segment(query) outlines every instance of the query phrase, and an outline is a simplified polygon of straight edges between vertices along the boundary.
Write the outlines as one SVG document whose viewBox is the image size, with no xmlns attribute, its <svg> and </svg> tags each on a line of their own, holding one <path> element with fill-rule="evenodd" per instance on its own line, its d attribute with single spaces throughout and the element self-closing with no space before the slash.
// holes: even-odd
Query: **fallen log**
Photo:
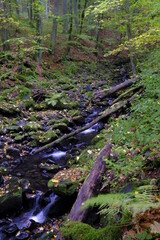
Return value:
<svg viewBox="0 0 160 240">
<path fill-rule="evenodd" d="M 143 89 L 143 85 L 138 85 L 140 86 L 135 86 L 126 91 L 120 95 L 114 100 L 112 105 L 118 102 L 123 99 L 123 100 L 132 96 L 136 93 Z"/>
<path fill-rule="evenodd" d="M 120 90 L 124 89 L 132 85 L 137 79 L 138 78 L 134 78 L 128 81 L 126 81 L 111 88 L 106 90 L 96 92 L 94 96 L 93 102 L 95 103 L 101 101 L 103 98 L 112 96 L 114 94 Z"/>
<path fill-rule="evenodd" d="M 72 221 L 79 221 L 84 222 L 87 216 L 88 210 L 89 209 L 86 209 L 82 210 L 81 208 L 84 202 L 88 199 L 92 197 L 97 195 L 101 187 L 102 175 L 105 173 L 106 169 L 106 163 L 107 162 L 103 161 L 103 157 L 109 158 L 108 157 L 110 156 L 111 148 L 111 144 L 108 144 L 96 159 L 94 163 L 93 167 L 88 177 L 83 184 L 80 190 L 76 201 L 69 215 L 69 220 Z"/>
<path fill-rule="evenodd" d="M 34 151 L 33 150 L 33 154 L 36 154 L 54 146 L 67 139 L 78 134 L 79 133 L 87 129 L 88 129 L 103 119 L 107 117 L 121 109 L 123 107 L 125 107 L 129 100 L 125 100 L 117 103 L 113 105 L 108 109 L 101 113 L 102 114 L 95 119 L 86 125 L 68 134 L 64 134 L 63 136 L 56 140 Z"/>
</svg>

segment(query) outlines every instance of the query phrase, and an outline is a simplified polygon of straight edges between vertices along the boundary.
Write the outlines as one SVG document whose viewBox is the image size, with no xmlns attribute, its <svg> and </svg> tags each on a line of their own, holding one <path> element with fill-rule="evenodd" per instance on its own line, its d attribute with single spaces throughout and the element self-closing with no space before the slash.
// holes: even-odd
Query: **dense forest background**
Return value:
<svg viewBox="0 0 160 240">
<path fill-rule="evenodd" d="M 9 0 L 0 0 L 0 149 L 0 239 L 26 239 L 103 240 L 159 239 L 160 233 L 160 175 L 159 171 L 160 161 L 160 23 L 160 4 L 158 0 Z M 33 212 L 35 201 L 38 206 L 35 212 L 39 210 L 43 217 L 36 224 L 25 218 L 23 214 L 32 212 L 33 216 L 32 220 L 38 221 Z M 19 223 L 27 221 L 25 226 Z M 53 197 L 53 193 L 57 195 L 58 199 Z"/>
</svg>

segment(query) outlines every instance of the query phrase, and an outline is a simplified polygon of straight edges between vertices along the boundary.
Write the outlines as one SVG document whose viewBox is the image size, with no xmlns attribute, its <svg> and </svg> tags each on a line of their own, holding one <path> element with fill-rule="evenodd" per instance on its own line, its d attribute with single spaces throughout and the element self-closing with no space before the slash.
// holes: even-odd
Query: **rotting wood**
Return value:
<svg viewBox="0 0 160 240">
<path fill-rule="evenodd" d="M 129 101 L 130 100 L 127 100 L 116 103 L 109 108 L 103 112 L 102 112 L 100 116 L 99 116 L 95 119 L 86 125 L 68 134 L 64 134 L 63 136 L 56 140 L 34 151 L 33 150 L 33 154 L 36 154 L 45 150 L 52 147 L 69 138 L 76 135 L 81 132 L 87 129 L 88 129 L 103 119 L 107 117 L 116 112 L 122 108 L 126 106 L 126 105 Z"/>
<path fill-rule="evenodd" d="M 138 85 L 140 86 L 135 86 L 126 91 L 119 96 L 114 100 L 112 105 L 120 101 L 120 100 L 128 98 L 132 96 L 136 93 L 143 89 L 143 85 Z"/>
<path fill-rule="evenodd" d="M 106 169 L 106 163 L 107 162 L 103 161 L 103 157 L 107 158 L 110 156 L 111 148 L 111 144 L 108 144 L 102 151 L 95 161 L 91 171 L 88 177 L 83 184 L 80 190 L 76 201 L 72 208 L 72 209 L 69 215 L 69 220 L 72 221 L 79 221 L 83 222 L 86 220 L 88 211 L 87 209 L 83 209 L 83 211 L 81 208 L 84 202 L 88 199 L 97 195 L 101 187 L 101 185 L 102 175 L 105 173 Z"/>
<path fill-rule="evenodd" d="M 94 96 L 93 102 L 95 103 L 101 101 L 103 98 L 112 96 L 114 94 L 120 90 L 124 89 L 131 86 L 138 78 L 134 78 L 128 81 L 126 81 L 111 88 L 106 90 L 101 91 L 97 91 Z"/>
</svg>

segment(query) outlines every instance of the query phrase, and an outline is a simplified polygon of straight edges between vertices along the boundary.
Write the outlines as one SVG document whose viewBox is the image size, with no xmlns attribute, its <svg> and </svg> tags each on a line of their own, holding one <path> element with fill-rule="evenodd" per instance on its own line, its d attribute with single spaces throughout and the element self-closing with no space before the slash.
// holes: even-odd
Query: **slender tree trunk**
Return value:
<svg viewBox="0 0 160 240">
<path fill-rule="evenodd" d="M 67 17 L 68 11 L 68 0 L 63 0 L 62 4 L 64 4 L 62 6 L 63 10 L 62 8 L 63 12 L 64 19 L 63 28 L 63 33 L 67 33 L 68 31 L 68 15 Z"/>
<path fill-rule="evenodd" d="M 41 47 L 42 43 L 42 16 L 40 10 L 40 9 L 37 9 L 36 20 L 36 27 L 38 39 L 37 42 L 39 46 L 40 47 Z M 42 58 L 42 50 L 40 49 L 37 51 L 37 54 L 36 58 L 37 56 L 37 61 L 40 62 L 41 62 Z M 41 7 L 41 0 L 39 2 L 39 3 Z M 39 5 L 38 7 L 39 8 Z"/>
<path fill-rule="evenodd" d="M 52 43 L 51 48 L 52 53 L 54 56 L 55 51 L 55 47 L 57 34 L 57 24 L 58 26 L 57 21 L 57 19 L 59 7 L 59 0 L 55 0 L 54 2 L 54 6 L 52 7 L 54 7 L 53 11 L 54 15 L 53 20 L 52 32 L 51 39 L 51 45 Z"/>
<path fill-rule="evenodd" d="M 83 26 L 85 14 L 85 12 L 88 2 L 88 0 L 85 0 L 84 8 L 82 12 L 81 20 L 80 31 L 80 35 L 82 32 Z"/>
<path fill-rule="evenodd" d="M 128 0 L 126 0 L 126 29 L 127 37 L 129 44 L 129 48 L 130 62 L 132 70 L 133 76 L 137 75 L 136 74 L 136 70 L 134 62 L 133 55 L 132 45 L 130 39 L 131 41 L 131 32 L 130 17 L 130 12 L 129 7 L 130 1 Z"/>
<path fill-rule="evenodd" d="M 73 13 L 72 4 L 72 0 L 70 0 L 69 3 L 69 9 L 70 19 L 69 24 L 70 22 L 69 31 L 68 33 L 69 35 L 68 41 L 71 41 L 72 37 L 73 25 Z"/>
<path fill-rule="evenodd" d="M 78 0 L 74 0 L 74 15 L 75 27 L 77 33 L 78 31 L 79 25 L 78 12 Z"/>
<path fill-rule="evenodd" d="M 7 21 L 8 15 L 7 17 L 8 12 L 8 8 L 6 8 L 10 6 L 8 6 L 9 4 L 9 2 L 7 1 L 0 1 L 0 5 L 2 10 L 2 13 L 4 21 L 2 23 L 1 35 L 1 39 L 3 46 L 3 51 L 8 51 L 10 48 L 10 46 L 8 42 L 7 43 L 8 38 L 8 34 Z"/>
<path fill-rule="evenodd" d="M 97 51 L 96 50 L 96 55 L 98 55 L 98 46 L 99 42 L 100 30 L 100 15 L 98 15 L 96 26 L 96 44 L 95 48 Z"/>
<path fill-rule="evenodd" d="M 91 11 L 88 16 L 88 35 L 91 36 Z"/>
<path fill-rule="evenodd" d="M 15 0 L 16 12 L 17 17 L 19 18 L 20 14 L 20 6 L 17 0 Z"/>
</svg>

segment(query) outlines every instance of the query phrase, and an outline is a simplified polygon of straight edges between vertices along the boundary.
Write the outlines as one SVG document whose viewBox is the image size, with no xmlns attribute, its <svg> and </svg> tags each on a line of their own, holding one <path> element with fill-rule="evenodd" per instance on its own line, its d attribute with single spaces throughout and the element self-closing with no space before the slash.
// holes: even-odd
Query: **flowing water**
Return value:
<svg viewBox="0 0 160 240">
<path fill-rule="evenodd" d="M 40 199 L 48 189 L 47 184 L 49 179 L 53 178 L 53 173 L 49 173 L 44 170 L 40 169 L 40 163 L 52 163 L 61 166 L 62 170 L 66 165 L 68 157 L 76 157 L 72 155 L 72 151 L 75 147 L 81 151 L 90 144 L 93 137 L 97 134 L 99 130 L 103 128 L 103 124 L 99 123 L 92 127 L 82 132 L 77 135 L 77 141 L 75 144 L 71 143 L 64 145 L 60 148 L 53 149 L 53 151 L 48 153 L 44 152 L 35 156 L 31 154 L 23 159 L 22 163 L 12 170 L 12 174 L 21 178 L 27 179 L 31 183 L 31 187 L 36 190 L 33 196 L 35 198 L 33 206 L 26 210 L 25 209 L 16 217 L 12 218 L 12 221 L 9 226 L 15 224 L 19 230 L 27 229 L 32 222 L 36 222 L 42 224 L 46 221 L 49 212 L 51 207 L 55 207 L 54 206 L 57 200 L 58 202 L 58 197 L 54 193 L 50 193 L 48 197 L 48 201 L 46 205 L 42 207 L 40 204 Z M 92 120 L 97 114 L 97 112 L 94 112 L 86 118 L 86 124 Z M 0 240 L 7 238 L 3 238 L 3 234 L 1 234 L 1 230 L 6 226 L 4 225 L 0 230 Z"/>
</svg>

